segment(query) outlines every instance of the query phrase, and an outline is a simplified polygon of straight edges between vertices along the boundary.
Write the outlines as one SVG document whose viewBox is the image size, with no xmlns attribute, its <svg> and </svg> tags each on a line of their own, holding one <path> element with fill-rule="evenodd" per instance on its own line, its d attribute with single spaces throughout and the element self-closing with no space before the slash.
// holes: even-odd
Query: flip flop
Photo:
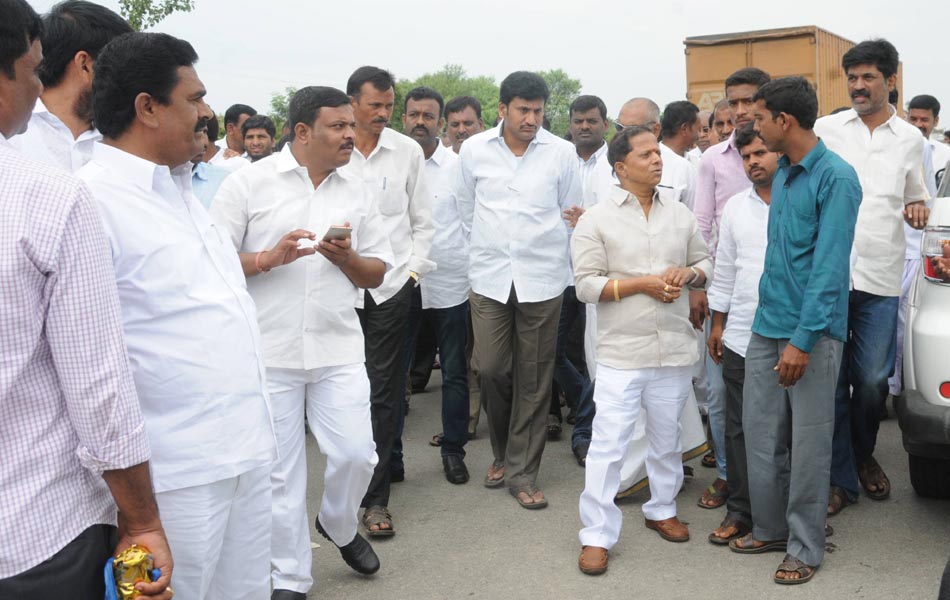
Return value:
<svg viewBox="0 0 950 600">
<path fill-rule="evenodd" d="M 494 461 L 490 467 L 486 476 L 483 482 L 483 485 L 488 488 L 497 488 L 504 485 L 504 463 L 499 461 Z M 491 477 L 494 475 L 502 475 L 496 478 Z"/>
<path fill-rule="evenodd" d="M 718 478 L 704 491 L 701 497 L 697 501 L 697 505 L 702 508 L 711 510 L 720 508 L 724 505 L 729 497 L 729 494 L 726 481 Z M 712 504 L 708 504 L 703 501 L 707 499 L 715 502 Z"/>
<path fill-rule="evenodd" d="M 530 484 L 523 486 L 510 488 L 509 491 L 519 504 L 523 508 L 531 510 L 542 509 L 548 506 L 548 502 L 546 498 L 539 501 L 525 502 L 520 496 L 521 492 L 525 494 L 529 497 L 533 497 L 535 493 L 541 491 L 535 486 Z"/>
<path fill-rule="evenodd" d="M 718 528 L 735 527 L 738 532 L 727 538 L 723 538 L 715 535 L 715 532 L 710 533 L 708 537 L 708 541 L 716 545 L 726 546 L 734 539 L 740 538 L 747 535 L 752 531 L 750 526 L 731 517 L 726 517 Z"/>
</svg>

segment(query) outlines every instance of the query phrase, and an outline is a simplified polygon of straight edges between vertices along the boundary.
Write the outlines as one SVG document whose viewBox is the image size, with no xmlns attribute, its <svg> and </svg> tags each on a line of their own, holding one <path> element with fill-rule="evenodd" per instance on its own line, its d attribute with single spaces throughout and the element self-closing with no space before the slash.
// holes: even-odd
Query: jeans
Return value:
<svg viewBox="0 0 950 600">
<path fill-rule="evenodd" d="M 896 328 L 898 316 L 899 296 L 887 297 L 854 290 L 850 292 L 848 321 L 849 337 L 843 352 L 835 399 L 835 426 L 830 485 L 842 487 L 853 501 L 860 492 L 856 466 L 872 456 L 888 390 L 888 379 L 894 370 L 896 347 Z"/>
<path fill-rule="evenodd" d="M 464 447 L 468 439 L 469 397 L 466 350 L 469 325 L 469 304 L 467 300 L 457 306 L 441 309 L 421 309 L 421 294 L 416 287 L 410 307 L 410 333 L 407 339 L 406 356 L 407 372 L 415 356 L 415 344 L 419 327 L 423 317 L 431 322 L 435 333 L 442 372 L 442 411 L 443 439 L 441 449 L 442 456 L 454 455 L 465 457 Z M 394 443 L 392 464 L 394 469 L 403 468 L 403 451 L 401 439 L 404 427 L 405 412 L 403 403 L 400 412 L 396 439 Z"/>
<path fill-rule="evenodd" d="M 581 443 L 591 443 L 593 422 L 595 415 L 594 390 L 595 382 L 589 382 L 586 386 L 578 402 L 572 434 L 572 449 L 576 449 Z"/>
<path fill-rule="evenodd" d="M 564 392 L 568 405 L 574 408 L 578 406 L 581 397 L 590 382 L 589 378 L 578 369 L 569 357 L 570 354 L 579 354 L 583 358 L 583 349 L 573 353 L 568 352 L 574 328 L 579 326 L 582 331 L 586 320 L 586 305 L 577 299 L 575 286 L 568 286 L 564 292 L 559 319 L 555 363 L 554 379 L 560 390 Z M 555 395 L 552 399 L 552 414 L 556 414 L 560 422 L 560 409 Z M 583 345 L 583 334 L 578 341 Z"/>
</svg>

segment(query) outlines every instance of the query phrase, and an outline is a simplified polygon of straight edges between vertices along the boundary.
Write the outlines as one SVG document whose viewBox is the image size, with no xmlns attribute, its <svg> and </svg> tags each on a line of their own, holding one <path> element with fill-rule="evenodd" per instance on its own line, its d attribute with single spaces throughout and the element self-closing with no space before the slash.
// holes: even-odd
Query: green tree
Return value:
<svg viewBox="0 0 950 600">
<path fill-rule="evenodd" d="M 155 25 L 174 12 L 191 12 L 195 6 L 195 0 L 119 0 L 121 14 L 129 23 L 134 30 L 141 31 Z"/>
<path fill-rule="evenodd" d="M 288 118 L 289 101 L 298 89 L 289 85 L 281 92 L 276 92 L 271 94 L 270 103 L 270 111 L 269 116 L 274 121 L 278 134 L 282 129 L 284 124 Z"/>
<path fill-rule="evenodd" d="M 582 86 L 580 80 L 572 78 L 562 68 L 539 72 L 548 85 L 550 93 L 544 112 L 550 121 L 552 133 L 562 137 L 568 132 L 570 117 L 569 111 L 570 105 L 579 94 Z"/>
</svg>

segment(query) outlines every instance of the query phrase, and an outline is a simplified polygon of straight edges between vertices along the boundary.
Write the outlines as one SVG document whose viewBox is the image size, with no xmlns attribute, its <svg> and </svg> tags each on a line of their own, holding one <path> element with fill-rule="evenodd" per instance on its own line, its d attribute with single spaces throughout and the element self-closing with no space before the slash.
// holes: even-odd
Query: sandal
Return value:
<svg viewBox="0 0 950 600">
<path fill-rule="evenodd" d="M 439 433 L 431 437 L 428 445 L 435 447 L 441 447 L 444 437 L 444 433 Z"/>
<path fill-rule="evenodd" d="M 509 488 L 509 491 L 519 504 L 523 508 L 531 510 L 544 508 L 548 506 L 547 499 L 542 497 L 539 501 L 533 498 L 542 491 L 533 484 L 525 484 L 527 485 Z M 528 502 L 521 498 L 521 494 L 525 494 L 527 497 L 533 500 Z"/>
<path fill-rule="evenodd" d="M 774 578 L 775 583 L 786 585 L 792 585 L 805 583 L 811 580 L 818 567 L 809 566 L 798 559 L 787 554 L 777 569 Z M 783 577 L 778 577 L 779 573 L 799 573 L 799 578 L 795 579 L 791 579 Z"/>
<path fill-rule="evenodd" d="M 838 486 L 831 486 L 827 511 L 827 516 L 834 516 L 840 513 L 845 508 L 853 503 L 844 489 Z"/>
<path fill-rule="evenodd" d="M 787 547 L 787 540 L 758 541 L 754 539 L 752 534 L 750 533 L 743 537 L 734 539 L 728 542 L 729 548 L 734 552 L 742 554 L 758 554 L 773 551 L 785 550 Z"/>
<path fill-rule="evenodd" d="M 492 463 L 484 480 L 483 485 L 489 488 L 496 488 L 502 486 L 504 483 L 504 470 L 505 466 L 503 462 L 497 460 Z"/>
<path fill-rule="evenodd" d="M 716 545 L 728 545 L 731 540 L 743 537 L 751 533 L 751 526 L 732 517 L 726 517 L 715 531 L 709 534 L 708 541 Z M 727 537 L 721 537 L 716 535 L 716 531 L 728 528 L 733 528 L 737 532 Z"/>
<path fill-rule="evenodd" d="M 890 481 L 874 457 L 870 457 L 858 466 L 858 476 L 861 484 L 869 498 L 878 501 L 886 499 L 889 497 L 891 489 Z M 873 485 L 876 489 L 873 492 L 869 487 Z"/>
<path fill-rule="evenodd" d="M 717 478 L 703 493 L 697 503 L 699 507 L 707 509 L 717 509 L 723 506 L 729 497 L 727 482 L 721 478 Z"/>
<path fill-rule="evenodd" d="M 717 464 L 714 452 L 713 451 L 709 451 L 702 457 L 701 462 L 701 466 L 708 468 L 716 468 Z"/>
<path fill-rule="evenodd" d="M 392 521 L 392 516 L 387 507 L 375 505 L 365 509 L 362 519 L 362 523 L 367 532 L 370 537 L 392 537 L 395 533 Z M 388 528 L 383 528 L 383 525 L 388 525 Z M 378 529 L 371 529 L 374 525 Z"/>
</svg>

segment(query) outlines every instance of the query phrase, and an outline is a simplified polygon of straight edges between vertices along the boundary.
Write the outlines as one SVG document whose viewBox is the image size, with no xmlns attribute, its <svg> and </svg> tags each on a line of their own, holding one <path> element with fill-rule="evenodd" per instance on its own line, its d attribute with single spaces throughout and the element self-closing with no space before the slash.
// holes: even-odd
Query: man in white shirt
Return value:
<svg viewBox="0 0 950 600">
<path fill-rule="evenodd" d="M 445 132 L 453 151 L 458 154 L 463 142 L 470 137 L 484 130 L 484 123 L 482 119 L 482 108 L 480 102 L 472 96 L 458 96 L 448 101 L 445 106 Z"/>
<path fill-rule="evenodd" d="M 848 318 L 850 336 L 844 350 L 836 395 L 836 416 L 828 514 L 835 514 L 857 499 L 860 485 L 871 499 L 882 500 L 889 496 L 891 483 L 873 456 L 880 420 L 888 391 L 887 380 L 894 369 L 899 299 L 906 248 L 903 220 L 916 229 L 924 227 L 930 210 L 924 204 L 929 197 L 922 176 L 922 148 L 919 131 L 898 116 L 887 97 L 896 84 L 899 59 L 896 48 L 884 39 L 862 42 L 844 54 L 842 61 L 853 108 L 818 120 L 814 129 L 828 147 L 852 165 L 858 174 L 863 192 L 851 255 L 851 276 Z"/>
<path fill-rule="evenodd" d="M 257 111 L 248 105 L 240 104 L 234 104 L 227 109 L 223 119 L 225 127 L 225 137 L 216 140 L 212 138 L 213 143 L 218 149 L 216 153 L 208 162 L 215 166 L 221 167 L 233 172 L 246 166 L 251 162 L 246 155 L 242 127 L 245 121 L 252 116 L 257 115 Z"/>
<path fill-rule="evenodd" d="M 216 227 L 191 191 L 190 158 L 201 150 L 199 131 L 212 113 L 203 99 L 206 91 L 193 66 L 198 57 L 190 44 L 163 33 L 132 33 L 112 41 L 97 59 L 93 91 L 94 118 L 104 137 L 94 148 L 92 159 L 79 173 L 93 192 L 112 251 L 130 363 L 152 450 L 152 473 L 157 502 L 176 565 L 171 584 L 183 599 L 259 599 L 268 596 L 271 511 L 270 466 L 277 456 L 255 307 L 246 287 L 241 266 L 225 232 Z"/>
<path fill-rule="evenodd" d="M 464 461 L 466 443 L 468 439 L 469 397 L 466 350 L 469 334 L 468 238 L 462 228 L 454 187 L 457 180 L 458 156 L 440 142 L 439 133 L 444 125 L 442 96 L 434 89 L 422 86 L 411 90 L 406 94 L 403 118 L 403 130 L 419 144 L 424 154 L 427 183 L 433 198 L 432 212 L 435 230 L 429 257 L 439 268 L 425 277 L 413 291 L 406 359 L 407 371 L 415 354 L 421 320 L 428 320 L 434 330 L 442 373 L 442 433 L 439 442 L 445 476 L 450 483 L 461 484 L 468 482 L 469 473 Z M 400 416 L 394 461 L 402 462 L 402 432 L 404 410 Z"/>
<path fill-rule="evenodd" d="M 393 268 L 387 272 L 381 286 L 360 294 L 356 305 L 365 337 L 367 369 L 371 386 L 373 434 L 379 460 L 362 504 L 365 508 L 363 523 L 371 537 L 393 536 L 395 532 L 388 507 L 392 473 L 392 452 L 397 431 L 399 412 L 405 397 L 405 353 L 411 292 L 422 276 L 436 268 L 428 256 L 434 230 L 431 213 L 432 198 L 426 183 L 423 151 L 415 141 L 387 127 L 394 107 L 394 78 L 387 71 L 366 65 L 356 70 L 348 79 L 346 92 L 350 96 L 356 122 L 355 146 L 349 163 L 341 170 L 364 182 L 375 198 L 385 236 L 389 238 L 394 256 Z"/>
<path fill-rule="evenodd" d="M 688 101 L 673 101 L 664 108 L 660 125 L 662 139 L 660 147 L 663 160 L 663 171 L 666 184 L 674 188 L 685 205 L 692 210 L 696 189 L 697 168 L 687 157 L 688 151 L 696 146 L 701 126 L 698 106 Z"/>
<path fill-rule="evenodd" d="M 578 326 L 585 331 L 585 347 L 588 336 L 596 334 L 596 307 L 592 304 L 586 305 L 578 300 L 573 280 L 564 292 L 558 334 L 558 344 L 555 367 L 555 381 L 563 391 L 575 415 L 574 425 L 572 431 L 572 451 L 579 465 L 586 466 L 586 457 L 590 446 L 594 413 L 592 371 L 595 366 L 592 360 L 585 360 L 585 373 L 581 373 L 568 358 L 567 346 L 571 330 Z M 570 120 L 569 131 L 576 150 L 580 170 L 583 194 L 582 211 L 569 210 L 568 221 L 573 228 L 580 213 L 597 204 L 600 199 L 608 197 L 615 181 L 607 156 L 608 145 L 605 140 L 608 125 L 606 105 L 598 96 L 584 95 L 574 99 L 569 110 Z M 586 348 L 580 348 L 571 353 L 584 355 Z M 551 410 L 556 410 L 560 418 L 560 407 L 554 404 Z"/>
<path fill-rule="evenodd" d="M 549 88 L 539 75 L 523 71 L 510 74 L 501 84 L 499 110 L 503 122 L 496 127 L 467 139 L 460 152 L 459 205 L 462 221 L 471 236 L 469 270 L 476 362 L 479 368 L 480 386 L 488 417 L 494 460 L 483 483 L 490 488 L 506 485 L 524 508 L 543 508 L 548 502 L 535 483 L 546 438 L 548 406 L 554 369 L 558 322 L 562 295 L 569 282 L 568 230 L 561 213 L 583 198 L 576 151 L 572 145 L 541 128 Z"/>
<path fill-rule="evenodd" d="M 91 98 L 94 63 L 102 48 L 113 38 L 132 31 L 128 23 L 115 13 L 103 6 L 82 0 L 69 0 L 56 5 L 43 17 L 44 29 L 42 40 L 44 59 L 39 72 L 44 90 L 34 109 L 29 128 L 24 134 L 13 137 L 10 141 L 27 157 L 74 173 L 91 158 L 93 144 L 102 138 L 93 125 L 93 112 Z"/>
<path fill-rule="evenodd" d="M 752 517 L 748 481 L 748 472 L 742 421 L 745 356 L 751 335 L 751 328 L 758 302 L 758 285 L 764 267 L 772 180 L 778 168 L 779 153 L 769 151 L 750 123 L 736 130 L 735 145 L 742 158 L 744 168 L 753 186 L 731 198 L 724 209 L 719 231 L 719 242 L 713 278 L 708 293 L 712 321 L 708 343 L 708 352 L 714 362 L 721 365 L 725 387 L 725 446 L 728 492 L 726 517 L 708 537 L 713 544 L 726 545 L 732 539 L 744 536 L 752 531 Z"/>
<path fill-rule="evenodd" d="M 942 178 L 945 174 L 945 170 L 950 159 L 950 147 L 945 144 L 931 139 L 932 132 L 939 124 L 940 102 L 932 95 L 919 95 L 912 98 L 908 106 L 907 120 L 912 125 L 918 128 L 923 136 L 926 144 L 932 149 L 932 165 L 935 176 L 935 186 L 939 187 Z"/>
<path fill-rule="evenodd" d="M 315 523 L 319 532 L 336 544 L 347 564 L 360 573 L 373 574 L 380 566 L 372 547 L 357 533 L 359 505 L 377 463 L 370 414 L 370 387 L 366 372 L 363 335 L 354 308 L 360 289 L 378 287 L 393 257 L 371 194 L 359 179 L 340 170 L 349 160 L 354 142 L 353 113 L 348 97 L 342 91 L 326 87 L 305 87 L 294 94 L 289 105 L 289 121 L 294 129 L 294 140 L 278 153 L 230 176 L 217 194 L 210 214 L 226 231 L 239 254 L 250 293 L 257 306 L 280 457 L 270 474 L 274 501 L 271 555 L 272 600 L 304 600 L 312 585 L 312 558 L 306 502 L 307 480 L 304 415 L 327 461 L 320 512 Z M 347 237 L 323 237 L 333 227 L 350 226 Z"/>
</svg>

